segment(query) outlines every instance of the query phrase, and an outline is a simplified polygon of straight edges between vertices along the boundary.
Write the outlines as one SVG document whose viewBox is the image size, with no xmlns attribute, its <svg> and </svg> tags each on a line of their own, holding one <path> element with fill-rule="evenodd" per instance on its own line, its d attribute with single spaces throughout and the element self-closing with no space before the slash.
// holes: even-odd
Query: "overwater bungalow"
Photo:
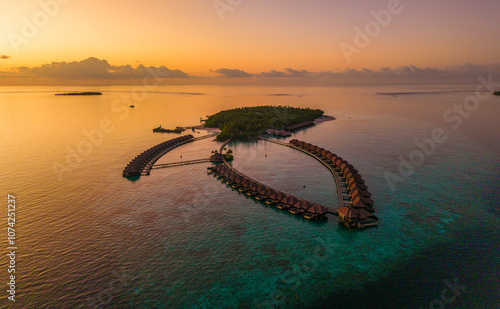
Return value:
<svg viewBox="0 0 500 309">
<path fill-rule="evenodd" d="M 374 201 L 370 198 L 365 198 L 359 195 L 354 195 L 356 196 L 352 196 L 351 200 L 353 201 L 353 204 L 358 202 L 359 201 L 368 206 L 368 207 L 372 207 L 374 205 Z"/>
<path fill-rule="evenodd" d="M 269 187 L 267 187 L 265 191 L 264 189 L 263 195 L 268 199 L 271 199 L 271 195 L 272 196 L 278 192 L 274 189 Z"/>
<path fill-rule="evenodd" d="M 308 219 L 309 220 L 319 220 L 325 218 L 326 214 L 328 213 L 328 209 L 327 208 L 323 206 L 318 204 L 314 204 L 312 207 L 308 208 L 305 214 L 304 213 L 304 218 Z"/>
<path fill-rule="evenodd" d="M 352 175 L 354 174 L 350 172 L 350 171 L 346 173 L 345 172 L 344 176 L 346 179 L 351 177 L 355 179 L 358 183 L 364 184 L 365 183 L 361 176 L 362 175 L 360 175 L 356 173 L 356 175 L 357 175 L 359 176 Z"/>
<path fill-rule="evenodd" d="M 363 227 L 378 225 L 378 218 L 368 211 L 364 209 L 356 209 L 350 206 L 346 206 L 338 209 L 338 213 L 340 221 L 349 228 L 365 228 Z"/>
<path fill-rule="evenodd" d="M 291 213 L 295 215 L 306 213 L 304 212 L 315 204 L 306 200 L 300 200 L 299 202 L 295 203 L 289 211 Z"/>
<path fill-rule="evenodd" d="M 351 205 L 352 207 L 357 209 L 361 208 L 366 209 L 368 208 L 368 206 L 362 202 L 359 198 L 356 198 L 356 200 L 352 200 Z"/>
<path fill-rule="evenodd" d="M 189 135 L 184 136 L 161 143 L 150 148 L 143 152 L 139 155 L 134 158 L 125 168 L 123 172 L 123 177 L 129 177 L 140 176 L 146 168 L 148 164 L 153 163 L 160 155 L 174 147 L 189 141 L 193 139 L 193 136 L 189 134 Z"/>
<path fill-rule="evenodd" d="M 362 179 L 362 176 L 356 171 L 355 171 L 349 167 L 349 166 L 344 163 L 343 162 L 340 168 L 342 172 L 346 175 L 346 174 L 351 173 L 354 178 L 358 179 Z"/>
<path fill-rule="evenodd" d="M 351 195 L 360 195 L 366 198 L 371 198 L 371 193 L 365 190 L 360 190 L 356 185 L 351 191 L 350 189 Z"/>
<path fill-rule="evenodd" d="M 294 131 L 302 129 L 310 126 L 314 126 L 315 125 L 314 122 L 310 121 L 305 121 L 300 123 L 288 126 L 285 129 L 288 131 Z"/>
<path fill-rule="evenodd" d="M 276 206 L 280 209 L 286 210 L 288 209 L 295 204 L 301 200 L 292 195 L 288 195 L 286 198 L 282 199 L 280 203 Z"/>
<path fill-rule="evenodd" d="M 268 203 L 268 201 L 270 205 L 279 204 L 283 199 L 287 198 L 287 195 L 280 191 L 276 191 L 274 194 L 270 195 L 268 200 L 265 202 Z"/>
<path fill-rule="evenodd" d="M 334 162 L 334 163 L 338 168 L 344 161 L 342 158 L 342 157 L 337 156 L 337 157 Z"/>
<path fill-rule="evenodd" d="M 368 189 L 366 185 L 362 184 L 357 182 L 354 178 L 350 177 L 351 178 L 347 178 L 346 181 L 348 184 L 349 185 L 355 184 L 358 188 L 362 190 L 366 190 Z"/>
</svg>

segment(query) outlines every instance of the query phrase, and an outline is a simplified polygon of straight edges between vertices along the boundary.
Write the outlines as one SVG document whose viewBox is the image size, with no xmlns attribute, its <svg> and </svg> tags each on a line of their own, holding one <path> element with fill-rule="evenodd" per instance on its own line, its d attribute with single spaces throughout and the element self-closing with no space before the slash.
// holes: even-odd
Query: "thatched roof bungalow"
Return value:
<svg viewBox="0 0 500 309">
<path fill-rule="evenodd" d="M 354 176 L 350 171 L 346 173 L 345 172 L 344 176 L 346 179 L 351 177 L 355 179 L 358 183 L 362 183 L 362 184 L 366 183 L 364 181 L 359 174 L 356 174 L 360 176 L 358 177 Z"/>
<path fill-rule="evenodd" d="M 370 225 L 376 225 L 379 219 L 365 209 L 361 208 L 362 209 L 356 209 L 350 206 L 346 206 L 339 209 L 338 210 L 339 217 L 340 221 L 344 223 L 348 228 L 357 227 L 362 227 Z M 364 224 L 364 221 L 369 221 L 369 223 Z"/>
<path fill-rule="evenodd" d="M 269 198 L 278 192 L 274 189 L 269 187 L 267 187 L 265 191 L 262 194 L 265 196 Z"/>
<path fill-rule="evenodd" d="M 313 204 L 315 203 L 310 202 L 306 200 L 301 200 L 292 206 L 298 209 L 306 210 L 315 205 Z"/>
<path fill-rule="evenodd" d="M 349 186 L 353 184 L 357 186 L 358 188 L 362 190 L 366 190 L 368 189 L 366 185 L 364 184 L 362 184 L 358 182 L 352 177 L 348 178 L 346 178 L 346 180 L 349 185 Z"/>
<path fill-rule="evenodd" d="M 284 193 L 280 191 L 276 191 L 275 193 L 269 196 L 270 198 L 274 200 L 281 201 L 287 198 L 288 195 L 287 195 Z"/>
<path fill-rule="evenodd" d="M 314 205 L 307 209 L 307 212 L 320 215 L 326 215 L 328 212 L 328 208 L 319 204 L 312 204 Z"/>
<path fill-rule="evenodd" d="M 354 206 L 355 202 L 356 203 L 360 202 L 367 206 L 371 207 L 374 205 L 374 201 L 370 198 L 365 198 L 359 195 L 355 195 L 354 197 L 353 195 L 351 199 Z"/>
<path fill-rule="evenodd" d="M 288 196 L 280 201 L 283 203 L 289 205 L 293 205 L 299 202 L 300 200 L 300 199 L 292 195 L 288 195 Z"/>
<path fill-rule="evenodd" d="M 370 198 L 371 197 L 371 193 L 365 190 L 361 190 L 357 187 L 356 186 L 352 189 L 350 189 L 351 194 L 354 195 L 360 195 L 366 198 Z"/>
</svg>

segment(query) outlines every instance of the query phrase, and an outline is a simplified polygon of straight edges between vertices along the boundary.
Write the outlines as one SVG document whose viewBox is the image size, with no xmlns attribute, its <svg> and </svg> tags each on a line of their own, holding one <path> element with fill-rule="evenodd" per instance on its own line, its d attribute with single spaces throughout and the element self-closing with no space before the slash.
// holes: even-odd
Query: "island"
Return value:
<svg viewBox="0 0 500 309">
<path fill-rule="evenodd" d="M 175 129 L 166 129 L 161 127 L 161 125 L 158 127 L 153 129 L 153 132 L 156 133 L 174 133 L 179 134 L 185 131 L 186 130 L 180 127 L 176 127 Z"/>
<path fill-rule="evenodd" d="M 290 136 L 289 132 L 299 130 L 314 125 L 314 121 L 324 115 L 323 110 L 306 108 L 298 108 L 287 106 L 256 106 L 254 107 L 245 107 L 222 111 L 208 117 L 205 122 L 204 126 L 208 128 L 217 128 L 221 131 L 216 140 L 222 141 L 230 139 L 243 141 L 256 139 L 261 135 L 265 134 L 281 136 Z"/>
<path fill-rule="evenodd" d="M 100 92 L 71 92 L 67 93 L 60 93 L 54 94 L 57 96 L 89 96 L 100 95 L 104 95 Z"/>
<path fill-rule="evenodd" d="M 498 96 L 500 96 L 500 91 L 497 91 L 493 92 L 493 95 Z"/>
</svg>

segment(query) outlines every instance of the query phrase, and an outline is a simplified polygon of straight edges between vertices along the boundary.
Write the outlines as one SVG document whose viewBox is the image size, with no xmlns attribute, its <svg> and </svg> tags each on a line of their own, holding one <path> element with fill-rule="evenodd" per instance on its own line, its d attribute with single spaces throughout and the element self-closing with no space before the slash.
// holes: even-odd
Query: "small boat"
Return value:
<svg viewBox="0 0 500 309">
<path fill-rule="evenodd" d="M 498 96 L 500 96 L 500 91 L 497 91 L 493 92 L 493 95 Z"/>
<path fill-rule="evenodd" d="M 136 107 L 134 105 L 130 105 L 131 109 L 132 108 Z"/>
</svg>

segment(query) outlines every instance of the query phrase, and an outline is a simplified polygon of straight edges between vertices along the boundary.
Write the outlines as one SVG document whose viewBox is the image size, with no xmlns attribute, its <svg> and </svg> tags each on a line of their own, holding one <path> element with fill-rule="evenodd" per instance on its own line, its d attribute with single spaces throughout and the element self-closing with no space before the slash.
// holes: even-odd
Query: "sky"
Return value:
<svg viewBox="0 0 500 309">
<path fill-rule="evenodd" d="M 500 27 L 500 0 L 345 0 L 145 0 L 141 1 L 121 0 L 32 0 L 14 1 L 2 0 L 3 9 L 0 13 L 0 85 L 39 84 L 138 83 L 149 67 L 162 70 L 176 83 L 205 83 L 209 80 L 229 79 L 256 80 L 265 83 L 289 77 L 299 79 L 379 78 L 383 76 L 424 76 L 431 77 L 476 75 L 484 72 L 499 73 Z"/>
</svg>

